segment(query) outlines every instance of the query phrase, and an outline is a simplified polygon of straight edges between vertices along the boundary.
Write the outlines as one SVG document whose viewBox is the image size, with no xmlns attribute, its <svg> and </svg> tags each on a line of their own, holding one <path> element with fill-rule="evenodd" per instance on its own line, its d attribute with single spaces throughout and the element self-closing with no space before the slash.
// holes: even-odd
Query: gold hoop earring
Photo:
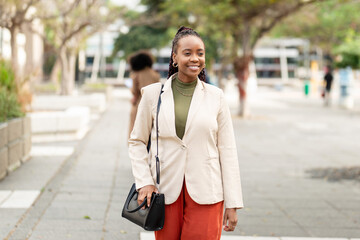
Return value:
<svg viewBox="0 0 360 240">
<path fill-rule="evenodd" d="M 178 67 L 178 63 L 177 65 L 174 61 L 172 65 L 172 66 L 176 68 Z"/>
</svg>

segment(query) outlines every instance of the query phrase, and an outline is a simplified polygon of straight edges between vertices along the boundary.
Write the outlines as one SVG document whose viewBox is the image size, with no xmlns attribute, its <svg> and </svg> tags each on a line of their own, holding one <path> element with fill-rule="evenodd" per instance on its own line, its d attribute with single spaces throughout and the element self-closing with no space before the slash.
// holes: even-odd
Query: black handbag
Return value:
<svg viewBox="0 0 360 240">
<path fill-rule="evenodd" d="M 124 205 L 121 216 L 136 224 L 148 231 L 157 231 L 162 229 L 164 224 L 165 216 L 165 198 L 164 194 L 160 193 L 153 193 L 151 198 L 151 202 L 149 207 L 147 207 L 147 197 L 139 206 L 137 202 L 138 194 L 136 190 L 135 182 L 131 188 Z M 158 156 L 158 116 L 160 108 L 161 102 L 161 97 L 163 86 L 162 85 L 158 100 L 157 108 L 156 121 L 156 128 L 157 152 L 155 157 L 156 159 L 156 180 L 157 184 L 160 184 L 160 162 Z M 144 205 L 146 209 L 141 209 Z"/>
</svg>

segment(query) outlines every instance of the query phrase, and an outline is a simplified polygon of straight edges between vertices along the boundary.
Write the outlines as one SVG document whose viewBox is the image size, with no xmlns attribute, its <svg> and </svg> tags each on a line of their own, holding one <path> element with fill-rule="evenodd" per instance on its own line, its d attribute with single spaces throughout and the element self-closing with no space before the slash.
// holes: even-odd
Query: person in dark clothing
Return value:
<svg viewBox="0 0 360 240">
<path fill-rule="evenodd" d="M 325 85 L 324 96 L 325 104 L 327 107 L 330 103 L 330 96 L 331 88 L 333 80 L 333 76 L 331 67 L 329 66 L 327 66 L 326 73 L 324 77 Z"/>
</svg>

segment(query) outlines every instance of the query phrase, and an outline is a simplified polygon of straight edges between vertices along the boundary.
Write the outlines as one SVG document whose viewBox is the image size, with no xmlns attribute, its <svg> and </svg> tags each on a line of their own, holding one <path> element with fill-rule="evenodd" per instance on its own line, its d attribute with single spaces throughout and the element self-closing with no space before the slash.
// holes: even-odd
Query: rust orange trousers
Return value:
<svg viewBox="0 0 360 240">
<path fill-rule="evenodd" d="M 214 204 L 206 205 L 200 205 L 193 201 L 189 195 L 186 189 L 185 181 L 184 181 L 182 190 L 178 199 L 174 203 L 165 206 L 165 221 L 163 229 L 155 232 L 155 239 L 158 240 L 220 240 L 222 229 L 223 208 L 224 206 L 223 201 Z"/>
</svg>

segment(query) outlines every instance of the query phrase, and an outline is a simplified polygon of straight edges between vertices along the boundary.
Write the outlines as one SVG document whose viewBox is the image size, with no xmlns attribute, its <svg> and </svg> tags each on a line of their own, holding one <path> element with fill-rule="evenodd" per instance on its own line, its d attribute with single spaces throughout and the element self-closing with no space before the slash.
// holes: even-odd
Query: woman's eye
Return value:
<svg viewBox="0 0 360 240">
<path fill-rule="evenodd" d="M 185 56 L 189 56 L 191 54 L 189 53 L 185 53 Z"/>
<path fill-rule="evenodd" d="M 197 54 L 200 56 L 204 56 L 204 53 L 201 52 Z"/>
</svg>

